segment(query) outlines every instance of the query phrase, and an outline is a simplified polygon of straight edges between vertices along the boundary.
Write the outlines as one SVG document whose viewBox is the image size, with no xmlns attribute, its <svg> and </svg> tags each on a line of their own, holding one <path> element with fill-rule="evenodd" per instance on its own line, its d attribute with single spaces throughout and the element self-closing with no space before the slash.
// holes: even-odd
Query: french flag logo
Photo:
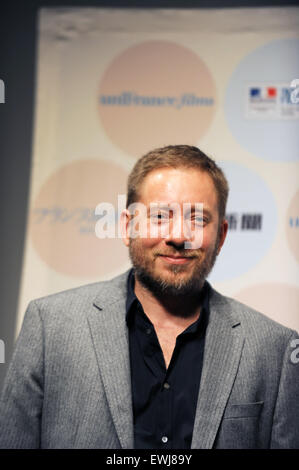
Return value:
<svg viewBox="0 0 299 470">
<path fill-rule="evenodd" d="M 272 100 L 276 99 L 277 95 L 277 88 L 275 87 L 254 87 L 250 88 L 250 99 L 254 101 L 265 100 Z"/>
</svg>

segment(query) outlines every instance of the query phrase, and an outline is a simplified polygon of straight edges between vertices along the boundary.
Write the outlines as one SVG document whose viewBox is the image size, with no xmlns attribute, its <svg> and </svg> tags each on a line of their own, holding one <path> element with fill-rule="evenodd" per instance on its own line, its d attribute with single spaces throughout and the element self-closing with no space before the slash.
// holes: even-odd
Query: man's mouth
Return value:
<svg viewBox="0 0 299 470">
<path fill-rule="evenodd" d="M 166 255 L 160 254 L 162 255 L 158 255 L 166 262 L 172 264 L 186 264 L 190 262 L 195 258 L 189 256 L 189 257 L 177 255 Z"/>
</svg>

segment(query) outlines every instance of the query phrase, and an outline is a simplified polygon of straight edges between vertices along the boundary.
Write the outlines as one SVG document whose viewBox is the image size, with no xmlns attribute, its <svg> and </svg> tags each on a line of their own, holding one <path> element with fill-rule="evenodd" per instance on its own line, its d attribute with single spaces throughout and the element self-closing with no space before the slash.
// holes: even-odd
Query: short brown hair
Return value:
<svg viewBox="0 0 299 470">
<path fill-rule="evenodd" d="M 164 168 L 196 168 L 208 173 L 213 180 L 218 197 L 219 220 L 222 220 L 225 216 L 226 205 L 228 196 L 229 188 L 227 180 L 221 168 L 217 166 L 214 160 L 209 157 L 196 147 L 187 145 L 174 145 L 155 149 L 149 152 L 139 159 L 134 166 L 128 178 L 127 209 L 131 203 L 139 202 L 140 196 L 140 192 L 141 186 L 146 176 L 151 172 L 157 169 Z"/>
</svg>

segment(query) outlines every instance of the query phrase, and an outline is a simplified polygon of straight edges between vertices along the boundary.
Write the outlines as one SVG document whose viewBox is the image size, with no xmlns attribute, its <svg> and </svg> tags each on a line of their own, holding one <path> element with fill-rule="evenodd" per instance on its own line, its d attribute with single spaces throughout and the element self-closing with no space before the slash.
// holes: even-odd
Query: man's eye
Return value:
<svg viewBox="0 0 299 470">
<path fill-rule="evenodd" d="M 151 216 L 150 217 L 153 222 L 158 223 L 164 222 L 168 220 L 168 218 L 166 214 L 160 213 L 154 213 L 156 214 L 151 214 Z"/>
<path fill-rule="evenodd" d="M 197 225 L 202 225 L 202 226 L 206 223 L 206 219 L 203 217 L 199 216 L 195 216 L 193 219 L 194 223 Z"/>
</svg>

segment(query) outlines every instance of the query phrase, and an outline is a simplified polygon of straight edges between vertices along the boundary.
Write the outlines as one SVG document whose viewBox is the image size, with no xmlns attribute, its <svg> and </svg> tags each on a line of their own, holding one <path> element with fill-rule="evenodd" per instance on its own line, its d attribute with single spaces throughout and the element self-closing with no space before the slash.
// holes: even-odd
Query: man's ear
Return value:
<svg viewBox="0 0 299 470">
<path fill-rule="evenodd" d="M 124 209 L 121 214 L 120 217 L 120 222 L 121 237 L 124 243 L 128 248 L 129 245 L 130 238 L 129 235 L 129 227 L 130 215 L 128 209 Z"/>
<path fill-rule="evenodd" d="M 223 219 L 220 226 L 219 231 L 219 243 L 217 252 L 217 256 L 219 254 L 226 238 L 227 233 L 228 229 L 228 221 L 225 219 Z"/>
</svg>

